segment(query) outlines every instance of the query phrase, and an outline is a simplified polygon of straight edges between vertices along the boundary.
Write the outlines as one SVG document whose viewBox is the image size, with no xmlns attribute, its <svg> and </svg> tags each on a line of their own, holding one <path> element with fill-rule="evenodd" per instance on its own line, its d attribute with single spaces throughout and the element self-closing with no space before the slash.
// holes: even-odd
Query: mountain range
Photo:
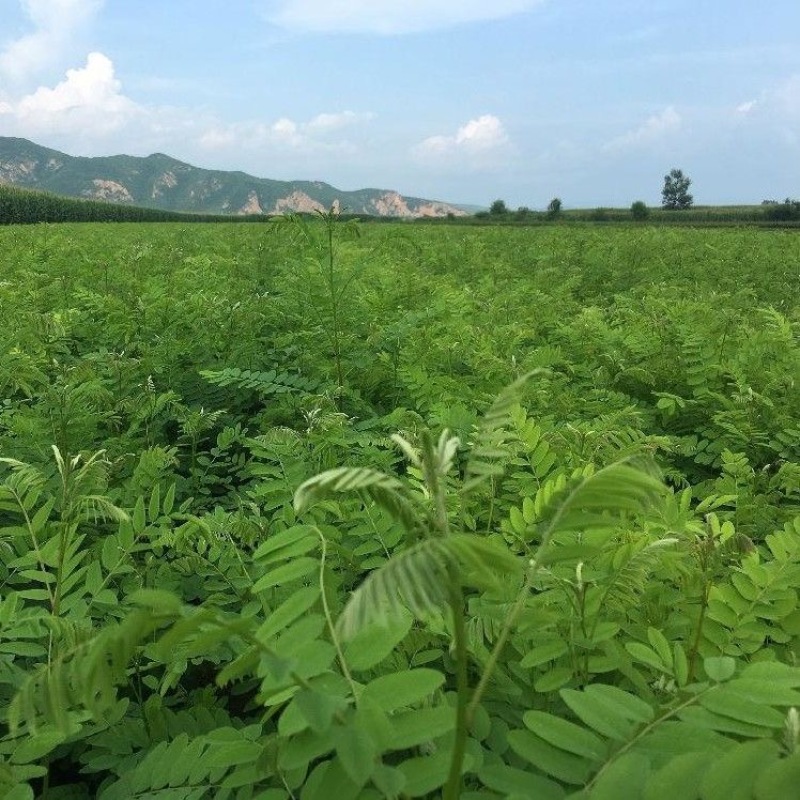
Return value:
<svg viewBox="0 0 800 800">
<path fill-rule="evenodd" d="M 242 172 L 211 170 L 196 167 L 160 153 L 142 157 L 119 155 L 104 157 L 75 157 L 44 147 L 22 138 L 0 137 L 0 183 L 45 191 L 60 195 L 171 211 L 234 215 L 324 211 L 336 204 L 349 213 L 391 217 L 423 217 L 464 216 L 474 209 L 432 200 L 404 196 L 395 191 L 370 188 L 352 191 L 343 191 L 320 181 L 282 181 L 256 177 Z"/>
</svg>

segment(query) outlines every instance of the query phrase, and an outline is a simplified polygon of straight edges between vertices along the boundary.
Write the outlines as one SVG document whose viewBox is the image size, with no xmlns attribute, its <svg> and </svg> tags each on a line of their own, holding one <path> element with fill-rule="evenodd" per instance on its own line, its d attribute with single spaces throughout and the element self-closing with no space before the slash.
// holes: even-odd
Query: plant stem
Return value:
<svg viewBox="0 0 800 800">
<path fill-rule="evenodd" d="M 674 717 L 682 710 L 699 702 L 699 698 L 708 693 L 714 687 L 707 687 L 698 693 L 691 695 L 638 730 L 635 735 L 617 750 L 608 758 L 585 786 L 584 791 L 588 793 L 596 784 L 606 771 L 618 761 L 653 730 L 661 724 Z"/>
<path fill-rule="evenodd" d="M 695 677 L 697 657 L 701 641 L 705 618 L 707 610 L 711 583 L 704 583 L 700 612 L 694 638 L 688 659 L 689 665 L 687 676 L 687 682 L 692 683 Z"/>
<path fill-rule="evenodd" d="M 448 779 L 443 791 L 443 800 L 457 800 L 461 790 L 461 773 L 466 749 L 467 731 L 469 722 L 468 709 L 467 640 L 463 604 L 464 600 L 459 578 L 456 574 L 451 576 L 449 587 L 450 603 L 453 616 L 456 669 L 457 704 L 455 737 Z"/>
<path fill-rule="evenodd" d="M 341 360 L 340 333 L 339 327 L 338 302 L 339 298 L 336 291 L 334 236 L 334 218 L 332 212 L 325 217 L 327 230 L 328 270 L 328 291 L 331 304 L 333 347 L 338 387 L 343 386 L 343 374 Z"/>
<path fill-rule="evenodd" d="M 327 541 L 319 529 L 315 528 L 316 532 L 320 539 L 322 551 L 320 562 L 319 579 L 320 595 L 327 626 L 339 660 L 343 675 L 348 683 L 353 695 L 354 702 L 358 703 L 358 691 L 349 669 L 339 638 L 336 632 L 326 595 L 326 589 L 324 575 L 327 553 Z"/>
<path fill-rule="evenodd" d="M 477 708 L 488 685 L 503 649 L 510 635 L 512 629 L 524 607 L 535 575 L 538 570 L 538 561 L 534 560 L 529 569 L 522 587 L 492 650 L 488 661 L 484 668 L 481 678 L 474 692 L 467 709 L 467 724 L 471 723 Z"/>
</svg>

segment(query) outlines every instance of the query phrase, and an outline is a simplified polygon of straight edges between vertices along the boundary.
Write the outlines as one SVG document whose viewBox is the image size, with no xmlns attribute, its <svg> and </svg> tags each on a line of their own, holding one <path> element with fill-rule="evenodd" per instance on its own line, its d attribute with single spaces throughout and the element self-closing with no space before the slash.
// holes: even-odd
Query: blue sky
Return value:
<svg viewBox="0 0 800 800">
<path fill-rule="evenodd" d="M 166 153 L 202 167 L 239 170 L 270 178 L 323 180 L 345 189 L 378 187 L 427 198 L 486 205 L 501 197 L 511 206 L 543 207 L 556 195 L 569 207 L 628 206 L 635 198 L 657 205 L 664 173 L 677 166 L 691 176 L 697 203 L 744 203 L 800 195 L 800 3 L 795 0 L 499 0 L 0 0 L 0 135 L 22 136 L 74 155 Z"/>
</svg>

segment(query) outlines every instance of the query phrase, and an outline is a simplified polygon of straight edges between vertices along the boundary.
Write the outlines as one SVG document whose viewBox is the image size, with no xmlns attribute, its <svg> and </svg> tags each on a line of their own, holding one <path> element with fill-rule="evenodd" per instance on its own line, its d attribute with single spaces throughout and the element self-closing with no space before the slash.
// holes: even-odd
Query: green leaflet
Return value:
<svg viewBox="0 0 800 800">
<path fill-rule="evenodd" d="M 402 522 L 409 532 L 416 532 L 422 527 L 422 523 L 406 494 L 405 485 L 391 476 L 366 468 L 357 469 L 341 467 L 321 474 L 307 481 L 295 491 L 294 505 L 298 515 L 327 496 L 339 493 L 362 492 Z"/>
<path fill-rule="evenodd" d="M 411 797 L 422 797 L 441 787 L 445 782 L 448 772 L 450 754 L 445 750 L 437 752 L 433 755 L 410 758 L 401 763 L 398 768 L 404 779 L 403 793 Z"/>
<path fill-rule="evenodd" d="M 452 731 L 455 725 L 455 719 L 451 708 L 446 705 L 427 708 L 414 709 L 394 714 L 391 718 L 391 735 L 389 741 L 384 745 L 387 750 L 408 750 L 431 742 Z"/>
<path fill-rule="evenodd" d="M 221 370 L 202 370 L 200 373 L 203 378 L 213 384 L 221 386 L 233 386 L 238 388 L 254 390 L 265 396 L 293 391 L 298 392 L 307 392 L 314 391 L 317 387 L 316 383 L 298 374 L 293 374 L 286 372 L 279 373 L 275 370 L 264 372 L 228 368 Z"/>
<path fill-rule="evenodd" d="M 491 478 L 501 475 L 504 470 L 501 462 L 510 456 L 506 441 L 509 436 L 520 395 L 526 384 L 536 376 L 546 374 L 545 370 L 538 369 L 525 374 L 503 389 L 498 395 L 488 410 L 482 415 L 477 433 L 471 447 L 469 460 L 466 467 L 462 491 L 467 492 L 473 490 Z"/>
<path fill-rule="evenodd" d="M 258 547 L 253 555 L 254 559 L 262 561 L 265 565 L 306 553 L 317 544 L 317 538 L 313 530 L 307 526 L 294 526 L 286 530 L 271 536 Z"/>
<path fill-rule="evenodd" d="M 345 650 L 346 661 L 351 670 L 358 671 L 370 670 L 381 663 L 408 634 L 411 629 L 413 620 L 409 614 L 385 625 L 375 623 L 362 629 L 348 641 Z"/>
<path fill-rule="evenodd" d="M 670 761 L 649 779 L 643 793 L 643 800 L 673 800 L 676 796 L 690 800 L 695 800 L 699 797 L 700 783 L 705 774 L 708 762 L 707 755 L 702 752 L 693 752 L 677 756 Z"/>
<path fill-rule="evenodd" d="M 379 753 L 379 745 L 372 736 L 370 731 L 359 725 L 357 721 L 340 732 L 336 746 L 336 753 L 342 766 L 349 777 L 355 784 L 363 786 L 373 774 L 377 766 L 376 759 Z"/>
<path fill-rule="evenodd" d="M 333 750 L 336 745 L 337 740 L 341 735 L 341 729 L 329 727 L 321 733 L 308 729 L 282 741 L 278 761 L 279 768 L 289 771 L 300 768 L 304 768 L 313 761 Z"/>
<path fill-rule="evenodd" d="M 328 694 L 308 689 L 302 689 L 294 695 L 294 700 L 300 712 L 315 733 L 322 733 L 329 729 L 333 722 L 335 716 L 343 710 L 345 704 L 342 700 Z"/>
<path fill-rule="evenodd" d="M 372 703 L 384 711 L 392 711 L 396 709 L 411 705 L 428 697 L 440 687 L 444 681 L 444 676 L 439 672 L 429 669 L 416 669 L 388 674 L 375 679 L 365 686 L 362 692 L 361 699 Z"/>
<path fill-rule="evenodd" d="M 591 764 L 585 759 L 553 746 L 540 737 L 528 731 L 519 730 L 510 732 L 507 739 L 513 750 L 521 757 L 541 771 L 565 784 L 583 784 L 591 774 Z"/>
<path fill-rule="evenodd" d="M 642 797 L 650 775 L 650 763 L 647 757 L 634 753 L 627 753 L 610 765 L 594 783 L 590 795 L 593 800 L 612 800 L 623 797 L 635 800 Z"/>
<path fill-rule="evenodd" d="M 630 694 L 611 686 L 596 684 L 581 692 L 569 689 L 562 689 L 560 694 L 572 711 L 586 724 L 602 735 L 621 740 L 627 739 L 637 725 L 651 721 L 654 715 L 651 707 L 643 701 Z"/>
<path fill-rule="evenodd" d="M 480 780 L 489 788 L 505 795 L 535 800 L 562 800 L 565 795 L 564 789 L 556 783 L 540 775 L 502 764 L 484 766 L 479 772 Z"/>
<path fill-rule="evenodd" d="M 316 558 L 305 557 L 296 559 L 271 570 L 261 577 L 252 587 L 253 593 L 258 593 L 276 586 L 294 582 L 309 575 L 319 568 Z"/>
<path fill-rule="evenodd" d="M 315 586 L 299 590 L 291 595 L 277 608 L 269 613 L 263 624 L 257 629 L 256 636 L 261 640 L 267 642 L 280 633 L 311 608 L 319 597 L 319 588 Z"/>
<path fill-rule="evenodd" d="M 533 648 L 525 655 L 520 663 L 521 667 L 528 668 L 535 667 L 549 662 L 565 654 L 569 648 L 567 643 L 562 640 L 558 639 L 547 643 L 539 645 Z"/>
<path fill-rule="evenodd" d="M 784 797 L 788 798 L 796 791 L 800 777 L 800 757 L 796 752 L 786 757 L 776 761 L 772 761 L 767 765 L 762 764 L 760 772 L 754 784 L 754 795 L 757 800 L 777 800 Z"/>
<path fill-rule="evenodd" d="M 250 764 L 261 753 L 261 746 L 250 738 L 258 733 L 251 729 L 236 730 L 229 728 L 213 730 L 206 736 L 191 740 L 183 733 L 170 743 L 162 742 L 148 751 L 143 760 L 118 780 L 105 788 L 99 796 L 105 800 L 119 800 L 146 793 L 159 793 L 166 797 L 195 798 L 203 797 L 211 786 L 220 785 L 226 776 L 243 764 Z"/>
<path fill-rule="evenodd" d="M 500 575 L 507 576 L 521 573 L 521 564 L 505 550 L 494 543 L 469 535 L 454 534 L 445 539 L 429 539 L 405 550 L 383 566 L 371 573 L 354 594 L 338 622 L 339 628 L 346 639 L 352 638 L 363 626 L 375 621 L 385 623 L 405 614 L 406 609 L 419 618 L 440 611 L 446 603 L 444 590 L 449 572 L 457 566 L 464 571 L 466 582 L 478 581 L 480 585 L 495 583 Z"/>
<path fill-rule="evenodd" d="M 309 777 L 304 788 L 304 797 L 314 800 L 325 800 L 334 797 L 344 800 L 354 800 L 361 788 L 359 784 L 353 781 L 340 761 L 336 760 L 323 762 L 316 767 Z"/>
<path fill-rule="evenodd" d="M 438 540 L 427 540 L 403 551 L 379 569 L 371 573 L 352 596 L 337 624 L 344 638 L 349 639 L 365 626 L 373 622 L 387 622 L 411 611 L 417 618 L 440 611 L 446 602 L 444 590 L 447 572 L 452 560 L 445 546 Z"/>
<path fill-rule="evenodd" d="M 526 727 L 541 738 L 558 748 L 594 760 L 599 760 L 604 757 L 606 748 L 602 739 L 581 727 L 570 722 L 542 712 L 530 711 L 523 716 Z"/>
<path fill-rule="evenodd" d="M 773 762 L 778 753 L 778 747 L 773 741 L 751 741 L 737 746 L 713 764 L 703 777 L 700 786 L 700 797 L 704 800 L 722 800 L 727 797 L 731 800 L 745 800 L 752 797 L 752 788 L 755 780 L 766 764 Z"/>
</svg>

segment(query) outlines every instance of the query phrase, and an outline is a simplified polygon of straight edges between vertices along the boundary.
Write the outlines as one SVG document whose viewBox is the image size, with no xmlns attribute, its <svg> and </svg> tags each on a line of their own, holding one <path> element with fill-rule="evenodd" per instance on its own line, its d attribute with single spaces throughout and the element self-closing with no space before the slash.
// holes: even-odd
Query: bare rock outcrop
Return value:
<svg viewBox="0 0 800 800">
<path fill-rule="evenodd" d="M 286 196 L 277 200 L 272 213 L 281 214 L 288 212 L 305 213 L 311 213 L 317 211 L 325 212 L 326 208 L 323 204 L 315 200 L 304 192 L 297 190 Z"/>
<path fill-rule="evenodd" d="M 176 188 L 178 181 L 174 171 L 166 171 L 157 178 L 154 182 L 150 198 L 155 199 L 162 196 L 165 190 Z"/>
<path fill-rule="evenodd" d="M 128 189 L 120 183 L 111 180 L 97 179 L 92 179 L 93 189 L 87 189 L 82 192 L 83 196 L 93 199 L 119 203 L 133 203 L 133 198 Z"/>
<path fill-rule="evenodd" d="M 248 215 L 263 214 L 264 212 L 257 193 L 252 189 L 249 194 L 246 203 L 236 212 L 242 215 Z"/>
</svg>

